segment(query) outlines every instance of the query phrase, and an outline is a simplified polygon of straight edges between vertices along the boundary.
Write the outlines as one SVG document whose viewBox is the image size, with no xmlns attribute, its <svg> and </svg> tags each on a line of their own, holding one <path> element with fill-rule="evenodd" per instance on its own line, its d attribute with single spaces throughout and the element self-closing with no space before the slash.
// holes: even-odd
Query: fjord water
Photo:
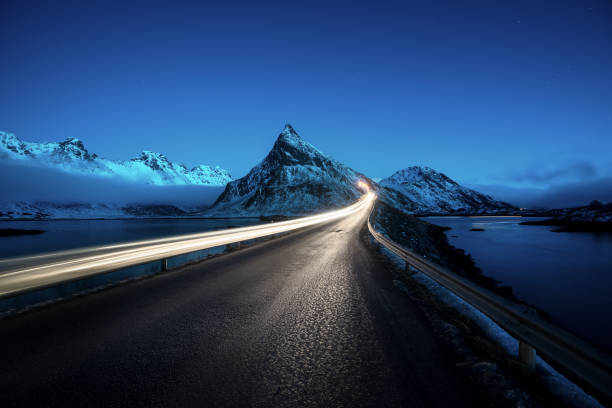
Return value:
<svg viewBox="0 0 612 408">
<path fill-rule="evenodd" d="M 494 278 L 511 287 L 518 298 L 536 306 L 549 314 L 555 323 L 612 352 L 612 254 L 612 234 L 574 233 L 551 232 L 554 227 L 518 225 L 520 222 L 539 219 L 512 217 L 425 217 L 425 221 L 452 229 L 446 232 L 451 244 L 464 250 L 471 255 L 484 274 Z M 481 228 L 485 231 L 471 231 L 472 228 Z"/>
<path fill-rule="evenodd" d="M 0 221 L 0 228 L 31 229 L 44 230 L 43 234 L 0 237 L 0 258 L 23 256 L 55 251 L 87 247 L 105 244 L 157 238 L 210 231 L 257 224 L 261 222 L 258 218 L 229 218 L 225 219 L 139 219 L 71 220 L 17 221 Z"/>
</svg>

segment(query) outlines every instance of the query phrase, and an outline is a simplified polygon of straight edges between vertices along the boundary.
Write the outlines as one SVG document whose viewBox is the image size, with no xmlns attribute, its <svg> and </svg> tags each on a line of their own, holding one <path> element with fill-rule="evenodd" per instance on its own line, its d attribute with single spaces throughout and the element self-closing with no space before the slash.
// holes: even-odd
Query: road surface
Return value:
<svg viewBox="0 0 612 408">
<path fill-rule="evenodd" d="M 105 407 L 194 406 L 261 407 L 336 406 L 453 407 L 474 405 L 471 388 L 460 375 L 450 351 L 437 339 L 416 307 L 392 285 L 389 274 L 357 237 L 370 211 L 366 208 L 347 218 L 296 232 L 291 235 L 160 275 L 54 305 L 0 321 L 0 348 L 2 367 L 0 379 L 0 406 L 101 406 Z"/>
<path fill-rule="evenodd" d="M 311 216 L 298 218 L 285 221 L 238 228 L 123 243 L 119 243 L 29 256 L 5 259 L 0 260 L 0 297 L 9 297 L 20 293 L 55 285 L 70 280 L 76 280 L 140 264 L 149 263 L 200 250 L 296 230 L 347 217 L 365 211 L 374 202 L 376 195 L 372 192 L 367 192 L 355 203 L 343 208 Z"/>
</svg>

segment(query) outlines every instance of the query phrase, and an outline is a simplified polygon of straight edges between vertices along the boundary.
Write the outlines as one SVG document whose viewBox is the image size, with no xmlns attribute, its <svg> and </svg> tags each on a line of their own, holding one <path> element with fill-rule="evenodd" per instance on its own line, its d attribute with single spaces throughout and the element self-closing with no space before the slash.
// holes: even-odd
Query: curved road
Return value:
<svg viewBox="0 0 612 408">
<path fill-rule="evenodd" d="M 294 233 L 290 235 L 167 273 L 54 305 L 0 321 L 0 350 L 1 356 L 0 407 L 49 406 L 215 406 L 287 406 L 393 406 L 420 407 L 475 406 L 470 387 L 461 377 L 449 350 L 437 339 L 416 307 L 392 285 L 390 275 L 360 241 L 359 232 L 365 222 L 369 208 L 347 218 Z"/>
</svg>

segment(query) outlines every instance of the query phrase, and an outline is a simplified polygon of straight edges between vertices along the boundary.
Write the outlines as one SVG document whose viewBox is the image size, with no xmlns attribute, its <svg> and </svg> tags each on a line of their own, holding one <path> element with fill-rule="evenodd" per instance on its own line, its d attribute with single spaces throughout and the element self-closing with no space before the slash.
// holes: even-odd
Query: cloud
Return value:
<svg viewBox="0 0 612 408">
<path fill-rule="evenodd" d="M 612 179 L 608 168 L 598 168 L 587 161 L 574 161 L 559 165 L 543 164 L 539 166 L 534 166 L 525 171 L 515 172 L 510 175 L 498 178 L 491 184 L 472 184 L 471 188 L 490 195 L 497 199 L 522 207 L 540 207 L 557 208 L 579 206 L 585 205 L 596 199 L 603 202 L 612 202 Z"/>
<path fill-rule="evenodd" d="M 594 200 L 598 200 L 605 203 L 612 202 L 612 177 L 606 177 L 588 181 L 557 184 L 542 189 L 530 188 L 519 188 L 496 185 L 470 185 L 476 190 L 490 195 L 497 199 L 522 207 L 541 207 L 558 208 L 580 206 L 585 205 Z"/>
<path fill-rule="evenodd" d="M 476 184 L 470 184 L 466 184 L 466 186 L 482 193 L 489 195 L 498 200 L 510 203 L 519 207 L 531 207 L 535 201 L 541 197 L 545 191 L 544 189 L 528 188 L 522 188 L 510 187 L 502 185 Z"/>
<path fill-rule="evenodd" d="M 14 161 L 3 159 L 0 163 L 0 188 L 2 201 L 47 201 L 59 203 L 94 203 L 131 204 L 135 203 L 148 204 L 167 204 L 190 207 L 201 207 L 211 205 L 221 193 L 225 187 L 195 186 L 159 186 L 127 182 L 114 178 L 70 174 L 50 168 L 22 165 Z"/>
<path fill-rule="evenodd" d="M 594 200 L 598 200 L 605 203 L 612 202 L 612 177 L 609 177 L 587 182 L 575 183 L 570 183 L 562 185 L 554 186 L 548 189 L 536 202 L 543 206 L 545 202 L 558 207 L 564 207 L 585 205 Z"/>
<path fill-rule="evenodd" d="M 511 175 L 508 179 L 517 182 L 526 182 L 534 184 L 547 184 L 563 182 L 592 180 L 597 176 L 598 172 L 596 168 L 591 164 L 586 162 L 581 161 L 553 168 L 538 167 Z"/>
</svg>

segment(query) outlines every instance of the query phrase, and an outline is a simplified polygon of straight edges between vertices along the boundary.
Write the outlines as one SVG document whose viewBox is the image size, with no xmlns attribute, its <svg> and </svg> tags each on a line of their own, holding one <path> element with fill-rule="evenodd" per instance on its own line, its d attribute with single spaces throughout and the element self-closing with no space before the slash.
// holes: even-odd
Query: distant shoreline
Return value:
<svg viewBox="0 0 612 408">
<path fill-rule="evenodd" d="M 551 219 L 535 221 L 529 221 L 521 222 L 520 225 L 535 226 L 552 226 L 560 228 L 553 229 L 552 232 L 580 232 L 603 233 L 612 233 L 612 222 L 581 221 L 576 221 L 556 219 Z"/>
<path fill-rule="evenodd" d="M 0 229 L 0 237 L 18 236 L 25 235 L 36 235 L 44 233 L 46 231 L 34 229 L 22 229 L 6 228 L 4 229 Z"/>
<path fill-rule="evenodd" d="M 212 220 L 235 219 L 261 219 L 257 216 L 217 217 L 200 217 L 178 216 L 171 217 L 165 216 L 167 217 L 107 217 L 85 218 L 4 218 L 0 219 L 0 222 L 9 222 L 16 221 L 23 222 L 28 221 L 32 222 L 47 221 L 93 221 L 95 220 L 100 221 L 105 220 L 109 221 L 126 220 Z"/>
</svg>

